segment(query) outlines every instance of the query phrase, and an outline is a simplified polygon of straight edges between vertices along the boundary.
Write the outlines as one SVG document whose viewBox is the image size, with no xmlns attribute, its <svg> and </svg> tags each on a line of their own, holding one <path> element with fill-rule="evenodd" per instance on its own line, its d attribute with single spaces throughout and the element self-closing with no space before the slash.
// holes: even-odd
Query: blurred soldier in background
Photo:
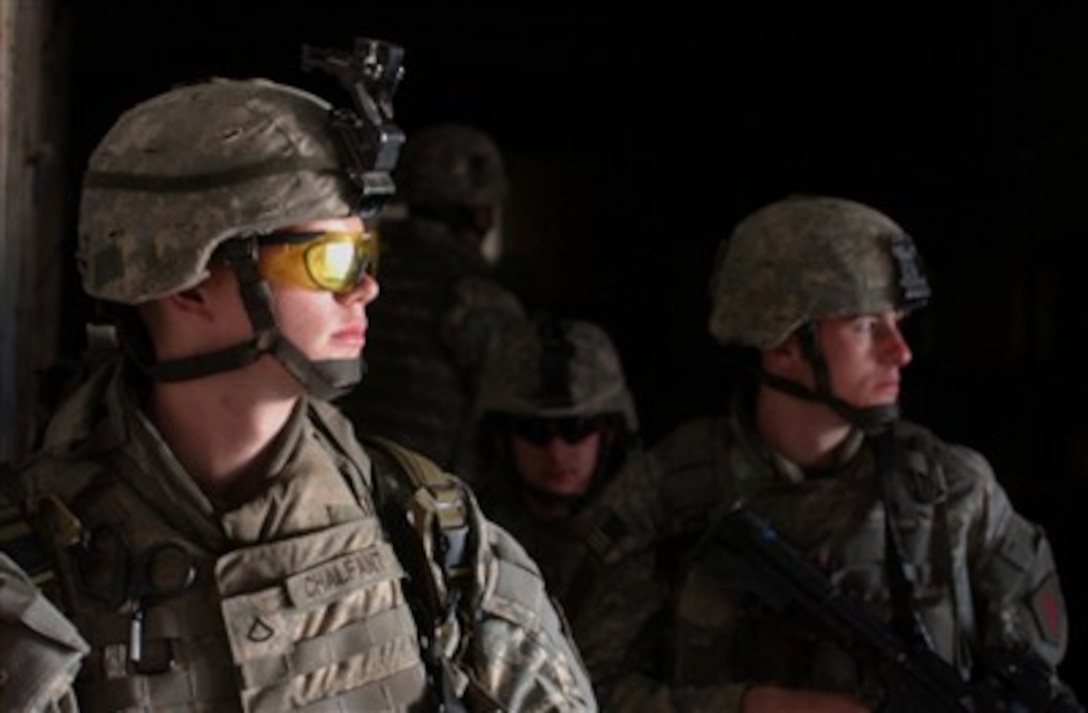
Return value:
<svg viewBox="0 0 1088 713">
<path fill-rule="evenodd" d="M 51 575 L 49 593 L 90 645 L 74 687 L 81 707 L 90 710 L 518 710 L 593 711 L 597 706 L 579 657 L 532 561 L 506 532 L 485 519 L 465 483 L 422 456 L 384 439 L 357 440 L 349 422 L 327 401 L 357 384 L 367 329 L 366 310 L 380 292 L 375 277 L 378 238 L 366 226 L 393 190 L 390 175 L 403 137 L 392 122 L 391 92 L 400 75 L 400 47 L 360 39 L 352 56 L 307 54 L 317 66 L 352 72 L 340 79 L 354 92 L 355 110 L 332 106 L 307 91 L 265 80 L 212 79 L 166 91 L 124 112 L 94 149 L 84 178 L 79 220 L 79 265 L 84 289 L 114 321 L 121 347 L 64 401 L 50 422 L 40 449 L 8 484 L 46 549 L 42 576 Z M 6 619 L 22 602 L 5 594 L 0 603 Z M 78 653 L 77 637 L 62 642 Z"/>
<path fill-rule="evenodd" d="M 338 404 L 359 430 L 389 437 L 421 452 L 445 467 L 471 477 L 472 462 L 471 409 L 480 367 L 490 341 L 509 324 L 524 317 L 521 299 L 497 281 L 493 267 L 501 252 L 503 210 L 509 186 L 502 155 L 492 138 L 478 129 L 458 124 L 444 124 L 422 129 L 409 137 L 396 177 L 397 194 L 408 214 L 402 219 L 382 220 L 382 298 L 370 311 L 371 335 L 366 352 L 367 379 Z"/>
<path fill-rule="evenodd" d="M 484 365 L 478 405 L 479 487 L 480 503 L 487 515 L 508 529 L 526 548 L 541 567 L 549 590 L 558 598 L 570 617 L 576 612 L 591 579 L 593 563 L 585 556 L 584 538 L 593 519 L 593 506 L 604 485 L 617 473 L 637 446 L 638 420 L 619 356 L 609 336 L 596 324 L 540 314 L 508 331 L 496 342 Z"/>
<path fill-rule="evenodd" d="M 897 418 L 900 379 L 912 356 L 901 330 L 901 319 L 929 299 L 929 284 L 913 241 L 894 221 L 870 207 L 840 198 L 798 196 L 772 203 L 742 221 L 721 248 L 711 281 L 710 333 L 737 356 L 744 380 L 727 416 L 684 423 L 628 468 L 609 487 L 593 542 L 604 568 L 574 627 L 603 706 L 608 710 L 829 711 L 962 709 L 958 687 L 937 706 L 911 705 L 911 697 L 931 688 L 888 685 L 898 665 L 975 682 L 999 681 L 996 708 L 976 701 L 962 710 L 1076 710 L 1075 700 L 1054 674 L 1068 643 L 1065 605 L 1047 536 L 1015 511 L 984 456 L 966 447 L 945 442 L 923 427 Z M 758 578 L 768 567 L 751 543 L 773 544 L 781 540 L 801 555 L 795 560 L 814 568 L 813 576 Z M 831 611 L 833 590 L 876 617 L 887 633 L 818 618 Z M 777 538 L 764 529 L 744 541 L 722 534 L 716 523 L 734 522 L 738 507 L 769 524 Z M 806 610 L 781 582 L 821 587 Z M 875 647 L 851 646 L 836 635 L 860 631 L 876 634 Z M 945 668 L 914 664 L 909 655 L 932 654 Z"/>
</svg>

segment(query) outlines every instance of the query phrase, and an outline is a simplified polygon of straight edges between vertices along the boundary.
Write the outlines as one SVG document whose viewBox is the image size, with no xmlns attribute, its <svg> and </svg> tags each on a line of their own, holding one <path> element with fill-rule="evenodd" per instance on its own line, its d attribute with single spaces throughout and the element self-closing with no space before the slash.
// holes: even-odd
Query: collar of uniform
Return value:
<svg viewBox="0 0 1088 713">
<path fill-rule="evenodd" d="M 306 417 L 307 410 L 306 405 L 307 401 L 306 397 L 302 397 L 298 401 L 290 417 L 278 436 L 273 449 L 273 456 L 270 460 L 267 477 L 272 478 L 282 471 L 303 434 L 303 427 L 308 421 Z"/>
<path fill-rule="evenodd" d="M 770 447 L 759 433 L 755 426 L 751 408 L 745 408 L 743 402 L 738 398 L 734 403 L 733 413 L 736 430 L 746 451 L 753 455 L 781 479 L 793 483 L 798 483 L 835 474 L 858 454 L 865 439 L 864 433 L 858 429 L 853 429 L 843 443 L 838 446 L 832 463 L 828 468 L 817 471 L 805 470 Z"/>
</svg>

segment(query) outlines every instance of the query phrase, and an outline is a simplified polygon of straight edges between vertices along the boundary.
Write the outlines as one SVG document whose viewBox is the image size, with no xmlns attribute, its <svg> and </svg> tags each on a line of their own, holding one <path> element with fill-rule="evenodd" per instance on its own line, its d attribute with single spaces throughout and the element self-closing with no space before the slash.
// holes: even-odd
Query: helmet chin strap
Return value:
<svg viewBox="0 0 1088 713">
<path fill-rule="evenodd" d="M 803 353 L 812 366 L 817 388 L 812 390 L 793 380 L 783 378 L 760 369 L 759 378 L 772 388 L 809 401 L 823 403 L 849 422 L 870 436 L 879 434 L 899 417 L 899 409 L 896 403 L 860 408 L 852 405 L 832 393 L 828 368 L 817 340 L 814 322 L 809 322 L 799 327 L 798 334 Z"/>
<path fill-rule="evenodd" d="M 279 330 L 271 306 L 271 293 L 257 270 L 255 240 L 236 240 L 224 245 L 219 254 L 236 272 L 241 296 L 255 334 L 252 338 L 236 345 L 212 352 L 183 358 L 156 362 L 151 357 L 129 350 L 130 357 L 149 378 L 158 381 L 184 381 L 247 366 L 266 354 L 278 360 L 292 376 L 302 384 L 311 395 L 329 401 L 348 392 L 360 381 L 366 369 L 362 358 L 321 360 L 311 360 Z"/>
</svg>

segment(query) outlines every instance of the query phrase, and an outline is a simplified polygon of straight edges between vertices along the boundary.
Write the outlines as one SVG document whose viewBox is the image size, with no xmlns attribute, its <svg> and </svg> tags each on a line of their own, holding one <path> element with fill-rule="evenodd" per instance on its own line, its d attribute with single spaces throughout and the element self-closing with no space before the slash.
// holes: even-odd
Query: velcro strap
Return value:
<svg viewBox="0 0 1088 713">
<path fill-rule="evenodd" d="M 407 657 L 419 661 L 418 653 L 408 656 L 407 651 L 417 651 L 417 641 L 415 635 L 403 636 L 413 630 L 412 614 L 405 605 L 375 614 L 362 621 L 355 621 L 340 629 L 299 642 L 287 652 L 251 660 L 242 664 L 240 668 L 245 688 L 271 688 L 294 676 L 309 674 L 329 666 L 346 661 L 354 656 L 365 655 L 373 648 L 380 646 L 381 650 L 371 657 L 376 661 L 387 661 L 391 670 L 400 669 Z M 400 652 L 391 656 L 393 651 Z"/>
<path fill-rule="evenodd" d="M 414 694 L 418 697 L 426 690 L 424 668 L 418 652 L 418 643 L 414 637 L 404 637 L 386 642 L 380 649 L 380 656 L 364 648 L 352 647 L 351 636 L 334 644 L 342 655 L 338 657 L 327 656 L 319 651 L 322 643 L 306 650 L 311 660 L 292 655 L 286 662 L 287 670 L 267 682 L 273 685 L 248 688 L 245 692 L 247 710 L 273 711 L 294 710 L 342 711 L 347 710 L 389 710 L 392 696 L 384 694 L 377 699 L 383 702 L 375 707 L 373 701 L 374 693 L 395 684 L 400 676 L 415 684 Z M 338 665 L 334 672 L 307 680 L 300 678 L 334 664 Z M 355 700 L 370 701 L 369 705 L 355 705 L 350 702 Z M 299 699 L 316 699 L 320 699 L 308 704 Z M 263 674 L 271 674 L 275 668 L 268 668 Z M 320 641 L 328 642 L 329 637 L 319 637 Z M 292 670 L 291 666 L 306 667 Z"/>
</svg>

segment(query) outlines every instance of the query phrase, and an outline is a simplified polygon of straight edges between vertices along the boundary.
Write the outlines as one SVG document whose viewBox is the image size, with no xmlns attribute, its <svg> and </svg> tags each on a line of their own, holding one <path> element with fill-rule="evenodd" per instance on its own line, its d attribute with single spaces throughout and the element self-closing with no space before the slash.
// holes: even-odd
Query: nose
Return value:
<svg viewBox="0 0 1088 713">
<path fill-rule="evenodd" d="M 543 447 L 548 457 L 553 461 L 559 461 L 565 458 L 567 453 L 570 449 L 570 445 L 562 438 L 557 434 L 551 436 L 547 442 Z"/>
<path fill-rule="evenodd" d="M 545 452 L 545 461 L 550 469 L 557 470 L 565 470 L 571 466 L 571 458 L 568 449 L 557 447 L 549 447 Z"/>
<path fill-rule="evenodd" d="M 911 362 L 913 355 L 909 345 L 897 322 L 894 322 L 887 325 L 887 327 L 884 331 L 884 352 L 889 360 L 902 368 Z"/>
<path fill-rule="evenodd" d="M 378 282 L 374 276 L 370 273 L 365 273 L 361 281 L 352 289 L 338 295 L 338 299 L 346 304 L 353 304 L 360 301 L 364 306 L 369 304 L 375 300 L 380 293 L 380 287 Z"/>
</svg>

